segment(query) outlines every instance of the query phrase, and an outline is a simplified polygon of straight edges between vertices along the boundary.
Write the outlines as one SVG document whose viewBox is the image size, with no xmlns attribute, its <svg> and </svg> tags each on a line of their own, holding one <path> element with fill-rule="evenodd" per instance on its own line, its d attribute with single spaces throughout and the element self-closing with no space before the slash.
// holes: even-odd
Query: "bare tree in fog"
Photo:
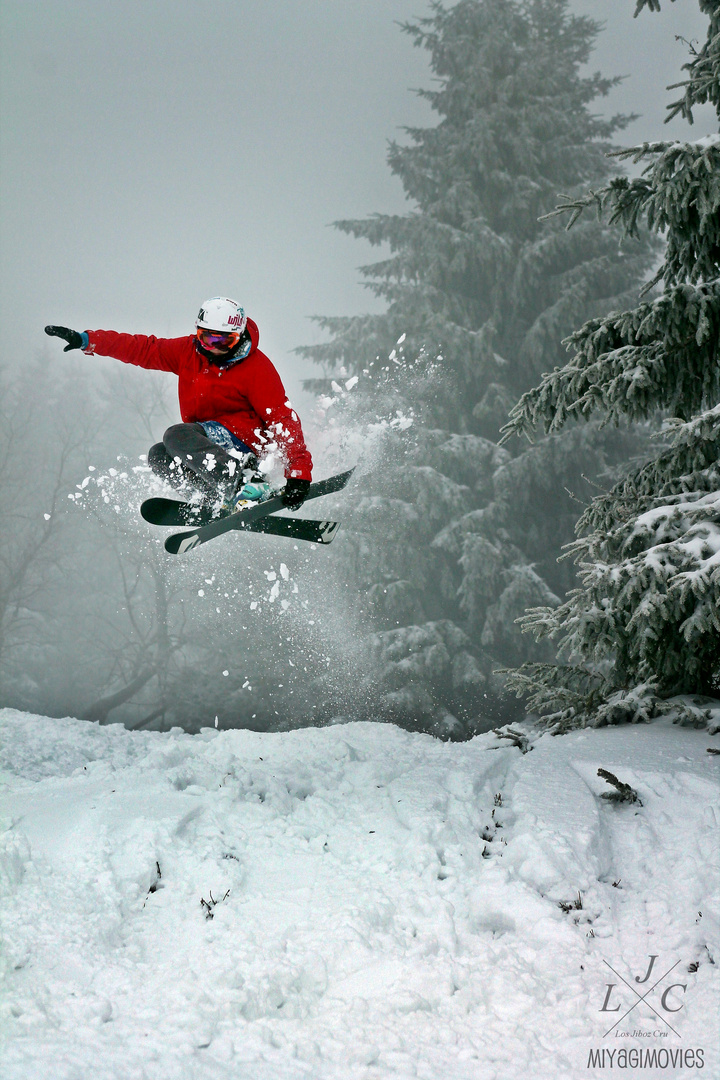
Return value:
<svg viewBox="0 0 720 1080">
<path fill-rule="evenodd" d="M 105 683 L 115 689 L 98 698 L 83 710 L 81 718 L 104 723 L 115 709 L 136 697 L 152 680 L 156 680 L 148 712 L 133 725 L 140 728 L 165 712 L 164 690 L 169 678 L 169 666 L 172 654 L 183 642 L 182 626 L 173 633 L 171 629 L 170 600 L 168 593 L 167 557 L 154 545 L 142 544 L 133 557 L 121 553 L 116 539 L 113 551 L 118 575 L 113 579 L 115 599 L 122 598 L 121 608 L 113 615 L 109 610 L 97 617 L 104 624 L 97 637 L 103 642 Z"/>
<path fill-rule="evenodd" d="M 14 375 L 3 370 L 0 388 L 0 530 L 3 538 L 0 547 L 0 669 L 11 690 L 27 680 L 23 664 L 27 650 L 46 652 L 53 647 L 53 629 L 46 619 L 47 597 L 59 585 L 68 552 L 63 545 L 67 488 L 74 470 L 97 431 L 97 421 L 74 410 L 78 382 L 73 371 L 59 371 L 41 358 Z"/>
</svg>

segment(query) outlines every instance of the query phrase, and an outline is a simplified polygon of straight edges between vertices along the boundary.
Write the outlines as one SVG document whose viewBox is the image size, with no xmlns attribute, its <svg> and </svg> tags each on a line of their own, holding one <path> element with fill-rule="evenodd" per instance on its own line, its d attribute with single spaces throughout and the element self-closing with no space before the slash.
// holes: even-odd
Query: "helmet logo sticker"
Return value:
<svg viewBox="0 0 720 1080">
<path fill-rule="evenodd" d="M 243 308 L 236 301 L 222 297 L 215 297 L 202 303 L 196 322 L 196 327 L 201 327 L 216 332 L 244 331 L 247 323 L 247 318 Z"/>
</svg>

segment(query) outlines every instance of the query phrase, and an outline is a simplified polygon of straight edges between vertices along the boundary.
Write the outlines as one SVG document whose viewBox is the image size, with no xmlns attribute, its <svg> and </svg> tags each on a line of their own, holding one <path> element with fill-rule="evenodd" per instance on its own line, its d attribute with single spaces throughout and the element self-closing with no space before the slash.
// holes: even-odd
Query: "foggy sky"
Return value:
<svg viewBox="0 0 720 1080">
<path fill-rule="evenodd" d="M 3 0 L 2 18 L 2 280 L 3 362 L 19 361 L 47 345 L 42 326 L 51 321 L 80 329 L 101 327 L 171 336 L 191 332 L 199 303 L 214 293 L 236 297 L 261 326 L 261 346 L 272 355 L 292 394 L 297 395 L 299 378 L 313 373 L 290 353 L 293 347 L 320 339 L 309 314 L 349 314 L 373 308 L 374 300 L 359 284 L 356 267 L 380 256 L 375 250 L 327 227 L 335 219 L 404 210 L 402 188 L 384 163 L 388 138 L 402 138 L 401 126 L 434 124 L 437 118 L 409 88 L 431 85 L 426 51 L 416 49 L 395 23 L 428 13 L 422 0 L 57 0 Z M 695 0 L 681 0 L 633 20 L 634 0 L 574 0 L 573 9 L 607 22 L 590 68 L 631 77 L 603 104 L 602 111 L 644 113 L 622 137 L 623 143 L 689 135 L 683 121 L 664 126 L 665 85 L 679 80 L 687 49 L 674 35 L 703 40 L 706 25 Z M 717 129 L 710 112 L 699 113 L 691 138 Z"/>
</svg>

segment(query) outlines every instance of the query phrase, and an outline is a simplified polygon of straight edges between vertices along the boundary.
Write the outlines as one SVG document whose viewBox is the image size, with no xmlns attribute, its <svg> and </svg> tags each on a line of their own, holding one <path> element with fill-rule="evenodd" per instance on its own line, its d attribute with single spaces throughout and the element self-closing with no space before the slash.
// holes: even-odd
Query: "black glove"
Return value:
<svg viewBox="0 0 720 1080">
<path fill-rule="evenodd" d="M 300 508 L 306 499 L 310 484 L 309 480 L 294 478 L 289 478 L 286 482 L 283 494 L 283 505 L 292 510 L 296 510 Z"/>
<path fill-rule="evenodd" d="M 81 333 L 63 326 L 49 325 L 45 327 L 45 333 L 50 336 L 56 336 L 68 342 L 63 351 L 65 352 L 81 348 L 83 345 L 83 338 Z"/>
</svg>

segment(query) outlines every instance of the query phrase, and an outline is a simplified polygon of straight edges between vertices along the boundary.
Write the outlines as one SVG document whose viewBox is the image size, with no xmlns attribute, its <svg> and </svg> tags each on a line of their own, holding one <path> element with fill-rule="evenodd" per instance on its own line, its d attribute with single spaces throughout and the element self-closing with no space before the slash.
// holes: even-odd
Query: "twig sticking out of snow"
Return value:
<svg viewBox="0 0 720 1080">
<path fill-rule="evenodd" d="M 161 881 L 162 875 L 159 861 L 156 860 L 156 877 L 149 887 L 145 900 L 143 903 L 143 908 L 144 908 L 151 894 L 155 893 L 159 889 L 163 887 Z"/>
<path fill-rule="evenodd" d="M 499 738 L 506 738 L 513 742 L 513 744 L 519 748 L 524 755 L 526 753 L 533 749 L 533 748 L 528 738 L 525 734 L 508 726 L 505 730 L 497 729 L 492 730 Z"/>
<path fill-rule="evenodd" d="M 716 755 L 720 754 L 720 748 L 710 747 L 708 747 L 706 751 L 710 754 Z"/>
<path fill-rule="evenodd" d="M 160 866 L 159 861 L 156 860 L 156 878 L 150 886 L 148 891 L 148 895 L 153 893 L 157 891 L 160 886 L 162 875 Z"/>
<path fill-rule="evenodd" d="M 636 790 L 629 785 L 621 781 L 612 773 L 602 768 L 598 768 L 598 775 L 614 787 L 617 791 L 609 792 L 603 792 L 600 797 L 609 801 L 616 803 L 636 803 L 640 806 L 643 805 Z"/>
<path fill-rule="evenodd" d="M 218 904 L 223 902 L 231 891 L 228 889 L 224 895 L 218 900 L 214 900 L 211 890 L 209 894 L 210 899 L 207 901 L 203 898 L 201 898 L 200 903 L 206 919 L 213 919 L 214 917 L 212 909 Z"/>
<path fill-rule="evenodd" d="M 583 910 L 582 896 L 580 891 L 578 891 L 575 901 L 566 902 L 562 901 L 557 904 L 564 913 L 568 913 L 573 910 Z"/>
</svg>

